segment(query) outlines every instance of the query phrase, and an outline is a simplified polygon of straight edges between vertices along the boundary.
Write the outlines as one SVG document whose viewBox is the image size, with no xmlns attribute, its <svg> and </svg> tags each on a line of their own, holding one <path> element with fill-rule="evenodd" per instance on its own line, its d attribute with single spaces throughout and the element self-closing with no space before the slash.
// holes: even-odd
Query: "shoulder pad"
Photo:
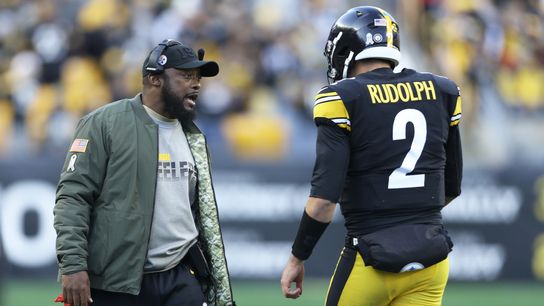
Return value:
<svg viewBox="0 0 544 306">
<path fill-rule="evenodd" d="M 454 126 L 458 125 L 461 119 L 462 115 L 462 100 L 460 94 L 460 89 L 456 83 L 448 79 L 447 77 L 430 74 L 441 91 L 442 91 L 454 97 L 454 100 L 451 100 L 448 107 L 451 116 L 450 121 L 450 126 Z"/>
<path fill-rule="evenodd" d="M 334 90 L 338 92 L 342 97 L 345 102 L 347 102 L 352 98 L 357 97 L 360 93 L 361 84 L 354 78 L 347 78 L 336 82 L 330 85 L 329 87 Z"/>
<path fill-rule="evenodd" d="M 431 74 L 437 85 L 441 90 L 449 94 L 454 95 L 456 96 L 460 94 L 460 90 L 457 84 L 446 77 L 437 75 Z"/>
<path fill-rule="evenodd" d="M 337 84 L 323 87 L 317 94 L 314 101 L 313 116 L 314 120 L 318 125 L 327 121 L 330 124 L 335 125 L 347 131 L 351 131 L 351 126 L 350 117 L 343 100 L 339 92 L 339 88 L 337 88 Z"/>
</svg>

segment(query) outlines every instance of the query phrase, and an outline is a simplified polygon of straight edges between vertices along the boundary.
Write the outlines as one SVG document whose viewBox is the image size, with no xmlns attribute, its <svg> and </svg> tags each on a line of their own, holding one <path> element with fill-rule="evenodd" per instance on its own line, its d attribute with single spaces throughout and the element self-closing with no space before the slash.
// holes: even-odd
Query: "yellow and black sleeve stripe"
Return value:
<svg viewBox="0 0 544 306">
<path fill-rule="evenodd" d="M 452 116 L 450 120 L 450 126 L 454 126 L 458 125 L 462 116 L 462 103 L 461 96 L 458 96 L 456 102 L 454 111 Z"/>
<path fill-rule="evenodd" d="M 314 105 L 313 113 L 314 121 L 318 122 L 320 118 L 321 119 L 326 119 L 333 123 L 344 130 L 351 131 L 351 124 L 349 114 L 347 110 L 343 101 L 338 93 L 329 89 L 326 87 L 316 95 Z"/>
</svg>

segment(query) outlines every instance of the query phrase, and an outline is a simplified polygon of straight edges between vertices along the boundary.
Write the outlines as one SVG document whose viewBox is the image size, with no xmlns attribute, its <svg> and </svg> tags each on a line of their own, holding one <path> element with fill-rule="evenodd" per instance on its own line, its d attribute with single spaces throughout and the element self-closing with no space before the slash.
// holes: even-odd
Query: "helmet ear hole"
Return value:
<svg viewBox="0 0 544 306">
<path fill-rule="evenodd" d="M 350 51 L 349 49 L 345 48 L 342 53 L 337 53 L 337 54 L 333 59 L 333 68 L 335 69 L 336 73 L 335 81 L 341 80 L 345 74 L 348 74 L 344 71 L 347 67 L 347 69 L 351 68 L 345 66 L 346 59 L 348 58 Z"/>
<path fill-rule="evenodd" d="M 350 50 L 349 50 L 348 46 L 344 45 L 340 45 L 342 46 L 338 46 L 336 50 L 336 56 L 340 57 L 344 57 L 344 58 L 348 55 Z"/>
<path fill-rule="evenodd" d="M 336 56 L 340 57 L 344 57 L 344 59 L 349 52 L 348 48 L 344 46 L 345 47 L 339 48 L 341 49 L 336 52 Z"/>
<path fill-rule="evenodd" d="M 334 56 L 333 61 L 337 69 L 343 66 L 346 59 L 347 58 L 350 51 L 346 46 L 343 46 L 339 51 L 338 49 L 336 53 Z"/>
</svg>

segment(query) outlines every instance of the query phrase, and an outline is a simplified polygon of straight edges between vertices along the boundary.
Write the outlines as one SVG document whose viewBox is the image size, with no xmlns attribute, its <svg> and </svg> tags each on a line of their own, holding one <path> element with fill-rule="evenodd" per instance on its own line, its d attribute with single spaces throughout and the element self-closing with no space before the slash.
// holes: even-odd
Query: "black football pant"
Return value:
<svg viewBox="0 0 544 306">
<path fill-rule="evenodd" d="M 144 274 L 140 293 L 137 296 L 128 294 L 111 292 L 95 289 L 91 289 L 91 296 L 94 302 L 91 306 L 191 306 L 203 306 L 205 301 L 200 284 L 186 264 L 181 263 L 174 268 L 163 272 Z"/>
</svg>

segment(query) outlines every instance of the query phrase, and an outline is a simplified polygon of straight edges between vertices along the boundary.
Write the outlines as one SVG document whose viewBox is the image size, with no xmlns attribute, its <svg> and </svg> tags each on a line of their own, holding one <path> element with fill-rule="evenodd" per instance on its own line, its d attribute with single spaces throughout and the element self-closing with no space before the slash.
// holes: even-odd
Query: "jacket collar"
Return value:
<svg viewBox="0 0 544 306">
<path fill-rule="evenodd" d="M 156 125 L 156 124 L 147 113 L 144 108 L 141 96 L 143 94 L 139 93 L 129 101 L 137 117 L 143 121 L 145 125 Z M 202 134 L 201 130 L 200 130 L 193 121 L 182 123 L 183 128 L 186 132 L 194 134 Z"/>
</svg>

